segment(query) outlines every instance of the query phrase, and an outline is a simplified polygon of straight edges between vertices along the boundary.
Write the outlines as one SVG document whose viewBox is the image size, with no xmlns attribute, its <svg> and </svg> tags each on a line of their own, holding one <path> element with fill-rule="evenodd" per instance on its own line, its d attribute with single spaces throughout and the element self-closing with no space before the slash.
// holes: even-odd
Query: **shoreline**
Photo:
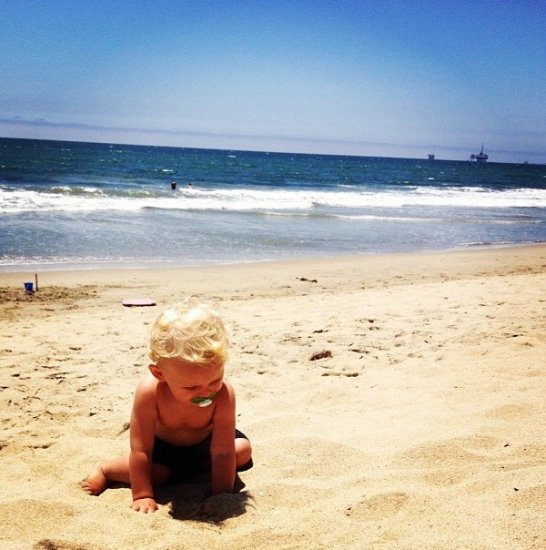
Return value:
<svg viewBox="0 0 546 550">
<path fill-rule="evenodd" d="M 546 345 L 544 315 L 546 308 L 546 245 L 419 254 L 395 254 L 306 259 L 217 266 L 156 269 L 39 272 L 40 291 L 26 296 L 22 279 L 33 280 L 34 272 L 0 273 L 0 412 L 2 468 L 0 472 L 0 546 L 9 550 L 25 548 L 150 549 L 204 546 L 211 549 L 246 550 L 278 548 L 419 549 L 542 550 L 546 545 L 546 433 L 539 427 L 546 425 Z M 222 497 L 219 515 L 212 521 L 199 515 L 208 485 L 197 479 L 157 490 L 160 510 L 146 517 L 130 510 L 130 488 L 118 485 L 93 498 L 77 486 L 99 460 L 129 451 L 128 426 L 134 388 L 148 366 L 147 345 L 151 323 L 165 306 L 192 293 L 212 302 L 224 317 L 231 336 L 230 360 L 225 370 L 237 393 L 237 426 L 252 440 L 254 468 L 240 474 L 240 492 Z M 122 307 L 123 298 L 153 297 L 158 307 Z"/>
<path fill-rule="evenodd" d="M 532 249 L 546 249 L 546 242 L 544 243 L 532 243 L 501 245 L 483 245 L 467 248 L 457 248 L 442 250 L 426 250 L 403 252 L 391 252 L 367 253 L 301 257 L 259 260 L 239 261 L 224 263 L 210 263 L 191 265 L 163 266 L 152 264 L 148 266 L 130 267 L 106 267 L 100 266 L 84 268 L 73 264 L 68 268 L 57 267 L 47 264 L 45 266 L 36 264 L 35 267 L 22 269 L 4 270 L 0 269 L 0 284 L 3 279 L 10 281 L 17 277 L 25 276 L 29 278 L 37 274 L 47 276 L 75 275 L 79 274 L 84 278 L 87 273 L 101 276 L 127 273 L 166 272 L 224 269 L 242 269 L 246 267 L 253 269 L 263 266 L 310 264 L 335 263 L 368 261 L 374 259 L 393 261 L 414 257 L 432 257 L 470 254 L 469 255 L 485 253 L 492 251 L 524 251 Z"/>
<path fill-rule="evenodd" d="M 132 265 L 128 263 L 120 266 L 113 261 L 82 263 L 69 263 L 61 264 L 47 263 L 43 264 L 35 263 L 20 265 L 13 264 L 5 265 L 0 265 L 0 274 L 19 273 L 51 272 L 68 272 L 136 270 L 179 269 L 193 268 L 197 269 L 215 267 L 297 261 L 326 261 L 357 257 L 395 256 L 443 254 L 480 250 L 488 250 L 537 247 L 546 246 L 546 242 L 501 243 L 472 245 L 464 247 L 456 247 L 444 249 L 427 249 L 400 251 L 358 252 L 354 253 L 334 254 L 296 256 L 292 256 L 270 259 L 259 259 L 237 260 L 226 262 L 209 262 L 189 264 L 161 265 L 161 262 L 151 261 L 144 265 Z"/>
</svg>

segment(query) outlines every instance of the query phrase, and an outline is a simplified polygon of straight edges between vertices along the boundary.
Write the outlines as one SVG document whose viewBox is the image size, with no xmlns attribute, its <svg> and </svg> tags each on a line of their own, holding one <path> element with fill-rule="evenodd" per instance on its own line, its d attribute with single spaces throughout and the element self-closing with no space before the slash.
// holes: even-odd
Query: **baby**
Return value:
<svg viewBox="0 0 546 550">
<path fill-rule="evenodd" d="M 243 433 L 235 429 L 235 396 L 233 388 L 224 377 L 224 366 L 227 359 L 228 340 L 224 325 L 217 312 L 209 306 L 190 299 L 167 310 L 157 318 L 152 328 L 149 371 L 139 383 L 135 394 L 130 425 L 130 454 L 99 464 L 96 469 L 81 485 L 88 494 L 99 495 L 113 482 L 131 483 L 134 510 L 147 513 L 157 511 L 153 487 L 180 480 L 186 474 L 207 469 L 211 471 L 212 495 L 233 491 L 236 472 L 252 467 L 252 452 L 250 442 Z"/>
</svg>

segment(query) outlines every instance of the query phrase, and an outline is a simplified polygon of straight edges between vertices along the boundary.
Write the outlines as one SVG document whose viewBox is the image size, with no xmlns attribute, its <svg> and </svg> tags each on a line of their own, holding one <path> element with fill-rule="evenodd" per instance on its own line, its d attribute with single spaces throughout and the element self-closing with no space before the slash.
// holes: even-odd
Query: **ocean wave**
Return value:
<svg viewBox="0 0 546 550">
<path fill-rule="evenodd" d="M 329 212 L 336 214 L 339 209 L 351 210 L 351 215 L 359 210 L 379 208 L 384 209 L 400 209 L 410 207 L 512 208 L 546 208 L 546 190 L 525 188 L 497 191 L 481 188 L 416 187 L 408 190 L 392 189 L 338 189 L 334 191 L 311 189 L 272 189 L 241 188 L 181 189 L 171 193 L 163 188 L 99 188 L 91 186 L 77 186 L 57 185 L 44 190 L 0 187 L 0 213 L 11 213 L 49 211 L 101 211 L 106 210 L 137 211 L 143 209 L 151 209 L 256 212 L 262 213 L 283 212 Z"/>
<path fill-rule="evenodd" d="M 468 248 L 490 246 L 497 248 L 510 247 L 516 244 L 519 246 L 533 245 L 544 244 L 544 241 L 540 239 L 534 240 L 525 240 L 516 242 L 514 241 L 483 241 L 461 242 L 458 246 L 458 248 Z"/>
<path fill-rule="evenodd" d="M 87 186 L 78 186 L 62 185 L 60 186 L 53 186 L 50 188 L 51 192 L 55 194 L 74 195 L 105 195 L 104 191 L 100 188 Z"/>
</svg>

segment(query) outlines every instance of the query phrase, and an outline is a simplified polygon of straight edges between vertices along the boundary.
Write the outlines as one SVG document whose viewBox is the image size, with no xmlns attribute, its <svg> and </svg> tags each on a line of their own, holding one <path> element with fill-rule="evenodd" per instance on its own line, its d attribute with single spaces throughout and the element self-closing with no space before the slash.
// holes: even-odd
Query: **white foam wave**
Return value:
<svg viewBox="0 0 546 550">
<path fill-rule="evenodd" d="M 44 193 L 31 190 L 27 191 L 0 192 L 0 212 L 4 214 L 13 214 L 25 212 L 45 212 L 52 211 L 75 212 L 85 212 L 115 210 L 138 210 L 142 207 L 131 201 L 120 200 L 119 198 L 93 194 L 87 195 L 70 195 L 62 193 Z"/>
<path fill-rule="evenodd" d="M 73 188 L 62 186 L 51 192 L 5 188 L 0 188 L 0 213 L 16 213 L 34 211 L 54 211 L 83 212 L 113 210 L 126 211 L 136 211 L 146 208 L 185 210 L 214 210 L 272 212 L 333 212 L 337 209 L 352 209 L 421 207 L 507 208 L 511 207 L 546 208 L 546 190 L 524 188 L 500 191 L 472 188 L 417 187 L 405 190 L 396 189 L 382 190 L 339 189 L 334 191 L 281 189 L 267 190 L 248 188 L 222 189 L 183 189 L 170 194 L 148 195 L 149 190 L 121 195 L 115 195 L 93 187 L 80 188 L 75 193 Z"/>
<path fill-rule="evenodd" d="M 50 188 L 52 193 L 65 194 L 72 194 L 77 195 L 88 194 L 92 195 L 94 194 L 103 195 L 104 191 L 98 187 L 88 186 L 79 186 L 61 185 L 59 186 L 54 186 Z"/>
</svg>

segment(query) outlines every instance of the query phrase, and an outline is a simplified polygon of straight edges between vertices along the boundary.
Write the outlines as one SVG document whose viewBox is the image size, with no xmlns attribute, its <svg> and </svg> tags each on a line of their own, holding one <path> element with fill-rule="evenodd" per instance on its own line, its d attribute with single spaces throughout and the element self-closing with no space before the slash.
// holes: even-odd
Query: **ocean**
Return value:
<svg viewBox="0 0 546 550">
<path fill-rule="evenodd" d="M 487 245 L 506 246 L 546 242 L 546 165 L 486 163 L 436 160 L 255 152 L 16 139 L 1 138 L 0 143 L 0 271 L 73 269 L 171 267 L 342 255 L 449 250 Z"/>
</svg>

